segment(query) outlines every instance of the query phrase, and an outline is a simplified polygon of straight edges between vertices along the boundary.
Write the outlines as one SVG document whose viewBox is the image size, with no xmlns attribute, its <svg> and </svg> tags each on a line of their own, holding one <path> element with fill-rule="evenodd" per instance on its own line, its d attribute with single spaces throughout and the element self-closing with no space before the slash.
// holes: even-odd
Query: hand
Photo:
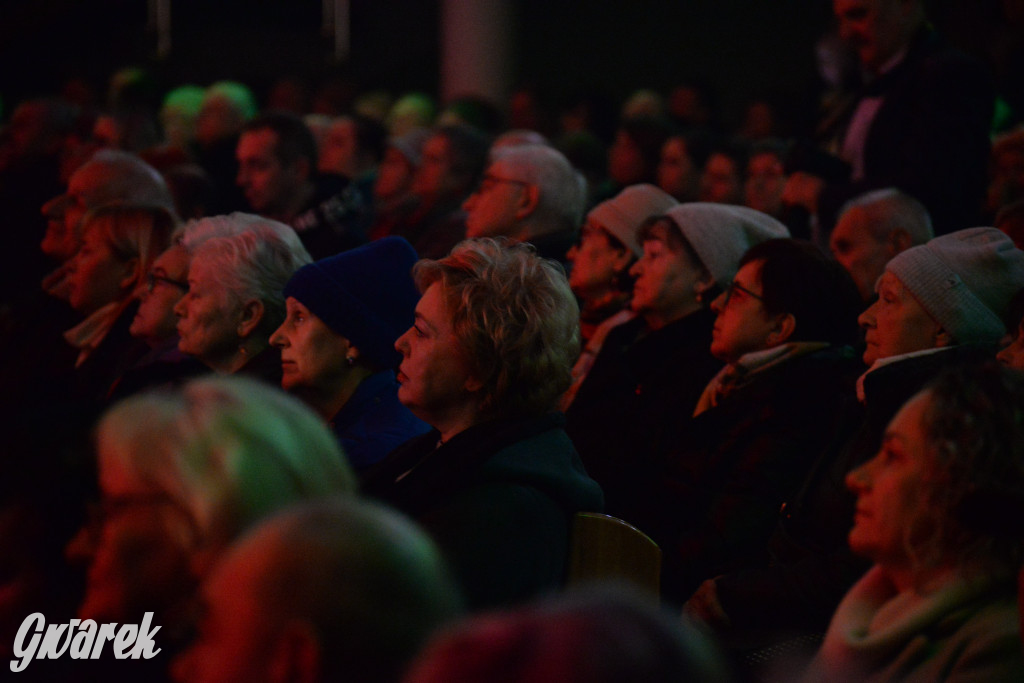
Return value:
<svg viewBox="0 0 1024 683">
<path fill-rule="evenodd" d="M 718 599 L 715 581 L 711 579 L 703 582 L 698 589 L 683 606 L 683 614 L 697 622 L 701 622 L 714 630 L 724 630 L 730 628 L 731 622 Z"/>
<path fill-rule="evenodd" d="M 818 199 L 825 183 L 820 177 L 804 172 L 797 172 L 790 175 L 782 192 L 782 202 L 787 205 L 804 207 L 811 214 L 816 214 L 818 207 Z"/>
</svg>

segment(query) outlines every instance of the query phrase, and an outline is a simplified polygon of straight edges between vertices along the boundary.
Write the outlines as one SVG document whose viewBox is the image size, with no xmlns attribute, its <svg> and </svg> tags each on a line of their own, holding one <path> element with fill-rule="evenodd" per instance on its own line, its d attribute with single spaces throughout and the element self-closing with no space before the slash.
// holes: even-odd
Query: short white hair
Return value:
<svg viewBox="0 0 1024 683">
<path fill-rule="evenodd" d="M 538 204 L 534 213 L 527 219 L 534 230 L 534 234 L 543 234 L 563 230 L 575 230 L 581 225 L 586 199 L 586 182 L 561 152 L 547 145 L 528 144 L 503 148 L 496 151 L 492 163 L 508 164 L 518 180 L 536 186 L 539 192 Z"/>
<path fill-rule="evenodd" d="M 285 315 L 284 287 L 296 269 L 312 262 L 310 255 L 291 228 L 283 224 L 247 214 L 236 213 L 198 221 L 190 228 L 186 227 L 183 243 L 191 253 L 193 266 L 197 263 L 208 265 L 217 283 L 235 304 L 258 298 L 264 305 L 264 315 L 259 327 L 268 334 L 283 322 Z"/>
<path fill-rule="evenodd" d="M 875 240 L 884 241 L 893 230 L 901 229 L 908 233 L 914 246 L 926 243 L 935 236 L 930 215 L 925 207 L 920 201 L 896 188 L 885 188 L 867 192 L 852 199 L 842 206 L 839 215 L 840 220 L 850 209 L 861 208 L 868 214 L 870 229 Z"/>
</svg>

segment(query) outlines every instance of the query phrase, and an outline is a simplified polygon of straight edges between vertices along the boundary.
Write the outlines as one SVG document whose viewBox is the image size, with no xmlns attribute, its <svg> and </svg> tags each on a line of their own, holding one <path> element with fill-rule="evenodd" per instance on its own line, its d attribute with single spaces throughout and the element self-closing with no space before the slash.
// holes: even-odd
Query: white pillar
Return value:
<svg viewBox="0 0 1024 683">
<path fill-rule="evenodd" d="M 511 0 L 444 0 L 441 4 L 441 27 L 440 92 L 442 100 L 469 94 L 482 96 L 499 106 L 505 105 L 511 84 L 512 67 L 510 62 L 513 26 Z"/>
</svg>

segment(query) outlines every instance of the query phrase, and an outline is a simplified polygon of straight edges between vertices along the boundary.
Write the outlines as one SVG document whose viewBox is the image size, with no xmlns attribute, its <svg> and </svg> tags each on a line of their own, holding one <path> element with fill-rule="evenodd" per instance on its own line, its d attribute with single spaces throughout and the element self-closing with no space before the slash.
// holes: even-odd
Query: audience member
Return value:
<svg viewBox="0 0 1024 683">
<path fill-rule="evenodd" d="M 414 322 L 413 314 L 419 296 L 410 274 L 417 257 L 411 246 L 402 238 L 390 236 L 364 246 L 299 268 L 284 287 L 287 315 L 280 327 L 270 336 L 270 343 L 281 351 L 282 388 L 300 397 L 327 421 L 341 443 L 352 467 L 359 472 L 382 459 L 395 448 L 430 429 L 398 401 L 394 370 L 400 359 L 394 343 Z"/>
<path fill-rule="evenodd" d="M 479 184 L 462 205 L 466 215 L 466 233 L 469 238 L 486 237 L 505 237 L 511 240 L 531 243 L 542 257 L 563 261 L 568 250 L 575 241 L 583 211 L 586 193 L 583 179 L 559 151 L 544 145 L 523 145 L 504 149 L 495 153 Z"/>
<path fill-rule="evenodd" d="M 417 201 L 415 208 L 390 232 L 408 239 L 422 258 L 441 258 L 466 235 L 465 213 L 460 207 L 478 183 L 486 165 L 488 142 L 482 134 L 471 128 L 463 126 L 442 126 L 434 129 L 422 145 L 422 159 L 413 176 L 411 191 Z"/>
<path fill-rule="evenodd" d="M 197 161 L 211 177 L 217 189 L 218 204 L 213 213 L 225 213 L 246 208 L 246 199 L 236 184 L 238 165 L 236 158 L 236 148 L 244 124 L 255 116 L 258 110 L 253 95 L 245 85 L 231 81 L 220 81 L 207 88 L 196 122 L 195 138 L 196 142 L 195 153 Z"/>
<path fill-rule="evenodd" d="M 202 586 L 199 636 L 173 664 L 175 679 L 184 682 L 253 683 L 276 680 L 337 681 L 355 676 L 364 683 L 397 683 L 406 667 L 435 629 L 459 613 L 460 598 L 432 541 L 410 521 L 382 507 L 347 498 L 301 505 L 267 520 L 238 540 L 224 555 Z"/>
<path fill-rule="evenodd" d="M 746 156 L 736 147 L 729 147 L 720 145 L 712 150 L 708 156 L 700 178 L 699 200 L 705 202 L 728 204 L 741 204 L 743 200 L 743 170 L 746 166 Z"/>
<path fill-rule="evenodd" d="M 416 323 L 395 343 L 403 358 L 398 373 L 400 401 L 435 430 L 400 447 L 364 477 L 364 492 L 394 505 L 421 523 L 441 547 L 472 607 L 515 603 L 560 586 L 566 570 L 570 522 L 575 511 L 602 509 L 601 489 L 587 476 L 555 410 L 558 399 L 571 382 L 570 365 L 578 350 L 578 309 L 559 265 L 537 257 L 526 244 L 504 245 L 490 238 L 461 243 L 445 260 L 418 262 L 413 275 L 423 295 L 416 309 Z"/>
<path fill-rule="evenodd" d="M 664 452 L 662 441 L 669 427 L 692 413 L 701 392 L 721 366 L 709 353 L 714 315 L 707 309 L 713 296 L 734 276 L 741 256 L 749 247 L 764 240 L 788 235 L 785 227 L 772 218 L 744 207 L 699 203 L 675 205 L 661 218 L 646 222 L 637 234 L 644 253 L 629 272 L 636 278 L 630 307 L 639 317 L 612 330 L 567 413 L 567 429 L 589 473 L 604 487 L 608 513 L 629 520 L 643 504 L 651 478 L 661 467 L 655 460 Z"/>
<path fill-rule="evenodd" d="M 782 220 L 785 214 L 782 196 L 786 180 L 786 174 L 784 166 L 786 157 L 786 144 L 778 140 L 762 139 L 751 146 L 747 160 L 743 190 L 743 204 L 749 207 Z"/>
<path fill-rule="evenodd" d="M 697 201 L 700 189 L 700 180 L 709 151 L 707 142 L 696 135 L 683 135 L 677 134 L 667 138 L 660 151 L 660 159 L 657 170 L 657 185 L 680 202 L 690 202 Z"/>
<path fill-rule="evenodd" d="M 817 656 L 804 676 L 803 681 L 896 681 L 1017 680 L 1024 676 L 1016 595 L 1016 579 L 1023 553 L 1018 516 L 1024 496 L 1024 388 L 1019 377 L 991 366 L 942 375 L 909 401 L 889 423 L 879 454 L 847 475 L 846 483 L 857 499 L 853 528 L 849 532 L 850 547 L 875 565 L 854 585 L 839 604 Z"/>
<path fill-rule="evenodd" d="M 232 236 L 211 238 L 201 243 L 192 254 L 188 278 L 188 291 L 175 306 L 180 350 L 197 358 L 219 374 L 242 373 L 263 379 L 277 387 L 281 381 L 280 354 L 269 345 L 269 336 L 285 320 L 286 310 L 283 289 L 288 280 L 298 268 L 312 261 L 291 228 L 280 223 L 243 214 L 233 214 L 226 220 L 246 225 L 246 229 Z"/>
<path fill-rule="evenodd" d="M 650 117 L 641 117 L 624 120 L 620 123 L 613 142 L 608 151 L 608 171 L 609 181 L 597 198 L 599 201 L 610 198 L 627 186 L 644 183 L 652 184 L 657 182 L 657 172 L 662 148 L 670 134 L 670 129 L 663 120 Z"/>
<path fill-rule="evenodd" d="M 82 244 L 75 256 L 68 261 L 66 281 L 69 303 L 85 319 L 64 333 L 64 339 L 77 351 L 72 396 L 91 402 L 103 401 L 123 373 L 145 353 L 145 345 L 132 338 L 129 332 L 137 307 L 137 295 L 144 285 L 146 276 L 157 257 L 169 245 L 176 221 L 164 208 L 123 204 L 109 204 L 89 211 L 81 219 Z"/>
<path fill-rule="evenodd" d="M 603 589 L 562 596 L 505 613 L 476 616 L 439 634 L 412 666 L 404 683 L 544 683 L 555 680 L 565 683 L 674 683 L 682 681 L 727 683 L 730 679 L 713 643 L 692 626 L 660 611 L 646 600 L 628 593 Z"/>
<path fill-rule="evenodd" d="M 857 395 L 864 408 L 859 428 L 837 448 L 826 450 L 809 471 L 799 493 L 785 503 L 767 556 L 742 569 L 706 582 L 688 604 L 688 611 L 713 626 L 740 650 L 776 645 L 790 637 L 822 632 L 842 596 L 867 567 L 849 553 L 845 540 L 854 516 L 855 503 L 843 484 L 846 474 L 877 452 L 887 423 L 904 403 L 944 368 L 991 356 L 991 347 L 1007 332 L 1003 320 L 1013 297 L 1024 285 L 1024 256 L 1003 234 L 992 228 L 974 228 L 942 236 L 903 252 L 890 261 L 878 285 L 879 297 L 858 319 L 866 330 L 867 346 L 863 358 L 870 370 L 858 380 Z"/>
<path fill-rule="evenodd" d="M 875 297 L 875 284 L 882 275 L 888 262 L 899 253 L 911 247 L 926 243 L 933 237 L 931 218 L 923 205 L 913 197 L 893 188 L 872 191 L 851 200 L 840 211 L 838 221 L 830 237 L 830 247 L 833 255 L 854 280 L 864 302 L 869 302 Z"/>
<path fill-rule="evenodd" d="M 377 177 L 372 188 L 373 196 L 374 217 L 368 236 L 372 240 L 391 234 L 415 207 L 416 199 L 412 192 L 412 184 L 415 173 L 422 161 L 422 148 L 430 133 L 424 129 L 416 129 L 401 137 L 390 139 L 378 169 Z"/>
<path fill-rule="evenodd" d="M 865 82 L 858 90 L 843 98 L 824 116 L 816 132 L 819 143 L 849 165 L 848 181 L 829 181 L 807 172 L 794 173 L 787 182 L 783 200 L 815 214 L 824 236 L 831 231 L 837 209 L 854 196 L 883 187 L 895 187 L 920 200 L 932 216 L 938 235 L 978 223 L 984 196 L 994 98 L 990 79 L 980 64 L 946 45 L 927 21 L 924 0 L 834 0 L 833 7 L 842 40 L 856 52 Z"/>
<path fill-rule="evenodd" d="M 140 623 L 145 612 L 154 612 L 152 624 L 160 626 L 161 663 L 179 649 L 191 624 L 191 597 L 198 583 L 232 539 L 265 516 L 298 501 L 355 492 L 355 480 L 336 441 L 312 412 L 280 391 L 245 378 L 206 378 L 188 383 L 178 391 L 142 393 L 114 406 L 100 421 L 96 433 L 100 501 L 90 522 L 69 545 L 68 556 L 89 563 L 86 591 L 78 616 L 100 622 Z"/>
<path fill-rule="evenodd" d="M 569 279 L 570 286 L 581 304 L 580 326 L 584 347 L 573 368 L 573 384 L 563 397 L 561 404 L 563 411 L 571 404 L 600 351 L 609 332 L 616 327 L 632 319 L 635 315 L 629 306 L 632 295 L 632 279 L 628 271 L 643 253 L 638 234 L 639 227 L 649 218 L 661 215 L 676 204 L 675 199 L 652 185 L 644 184 L 627 187 L 614 198 L 601 203 L 589 213 L 583 226 L 579 243 L 571 248 L 565 257 L 572 263 Z"/>
<path fill-rule="evenodd" d="M 797 489 L 811 463 L 849 422 L 848 410 L 854 381 L 862 367 L 849 345 L 859 336 L 856 321 L 860 301 L 850 277 L 809 242 L 770 240 L 753 246 L 745 253 L 730 284 L 710 305 L 716 317 L 709 351 L 726 366 L 707 384 L 694 410 L 691 424 L 678 417 L 666 444 L 665 474 L 648 482 L 648 515 L 635 520 L 663 549 L 663 595 L 674 601 L 684 601 L 700 582 L 761 555 L 774 526 L 774 513 Z"/>
</svg>

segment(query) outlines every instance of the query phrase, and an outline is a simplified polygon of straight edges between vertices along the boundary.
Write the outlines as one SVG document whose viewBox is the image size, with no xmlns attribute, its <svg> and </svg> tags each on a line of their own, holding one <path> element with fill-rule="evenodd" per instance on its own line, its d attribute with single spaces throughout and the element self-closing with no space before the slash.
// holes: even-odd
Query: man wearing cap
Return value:
<svg viewBox="0 0 1024 683">
<path fill-rule="evenodd" d="M 991 358 L 996 344 L 1007 331 L 1002 320 L 1014 295 L 1024 286 L 1024 254 L 998 229 L 981 227 L 952 232 L 900 253 L 889 262 L 877 286 L 878 298 L 859 318 L 868 342 L 862 359 L 870 368 L 858 381 L 857 395 L 863 407 L 863 418 L 853 437 L 839 449 L 823 454 L 809 472 L 799 495 L 785 504 L 772 543 L 774 561 L 769 565 L 753 565 L 704 583 L 688 603 L 688 611 L 715 628 L 725 628 L 751 648 L 770 623 L 777 633 L 822 632 L 843 595 L 868 566 L 848 552 L 846 537 L 853 519 L 854 501 L 843 482 L 846 474 L 878 451 L 886 425 L 904 403 L 945 367 Z"/>
<path fill-rule="evenodd" d="M 583 213 L 585 198 L 585 182 L 568 161 L 559 151 L 540 143 L 503 148 L 496 153 L 475 190 L 462 204 L 466 214 L 466 233 L 468 238 L 504 236 L 512 240 L 532 243 L 542 257 L 564 261 L 566 253 L 576 240 L 576 231 Z"/>
<path fill-rule="evenodd" d="M 643 224 L 638 235 L 644 253 L 629 272 L 636 278 L 630 307 L 639 317 L 612 330 L 567 413 L 567 429 L 589 473 L 604 488 L 608 513 L 627 519 L 644 501 L 644 487 L 657 470 L 655 454 L 665 452 L 661 442 L 681 416 L 691 416 L 701 392 L 722 365 L 710 354 L 711 334 L 714 316 L 708 308 L 713 296 L 731 281 L 743 253 L 751 246 L 774 237 L 789 237 L 785 226 L 765 214 L 744 207 L 704 203 L 688 203 L 669 208 L 665 216 Z"/>
<path fill-rule="evenodd" d="M 429 430 L 428 426 L 413 415 L 397 400 L 398 387 L 393 370 L 400 359 L 393 343 L 413 324 L 414 311 L 419 295 L 410 274 L 417 255 L 405 239 L 391 236 L 300 268 L 285 286 L 287 318 L 271 336 L 270 343 L 281 351 L 282 388 L 302 398 L 328 422 L 342 444 L 353 468 L 360 471 L 380 460 L 397 446 Z"/>
</svg>

